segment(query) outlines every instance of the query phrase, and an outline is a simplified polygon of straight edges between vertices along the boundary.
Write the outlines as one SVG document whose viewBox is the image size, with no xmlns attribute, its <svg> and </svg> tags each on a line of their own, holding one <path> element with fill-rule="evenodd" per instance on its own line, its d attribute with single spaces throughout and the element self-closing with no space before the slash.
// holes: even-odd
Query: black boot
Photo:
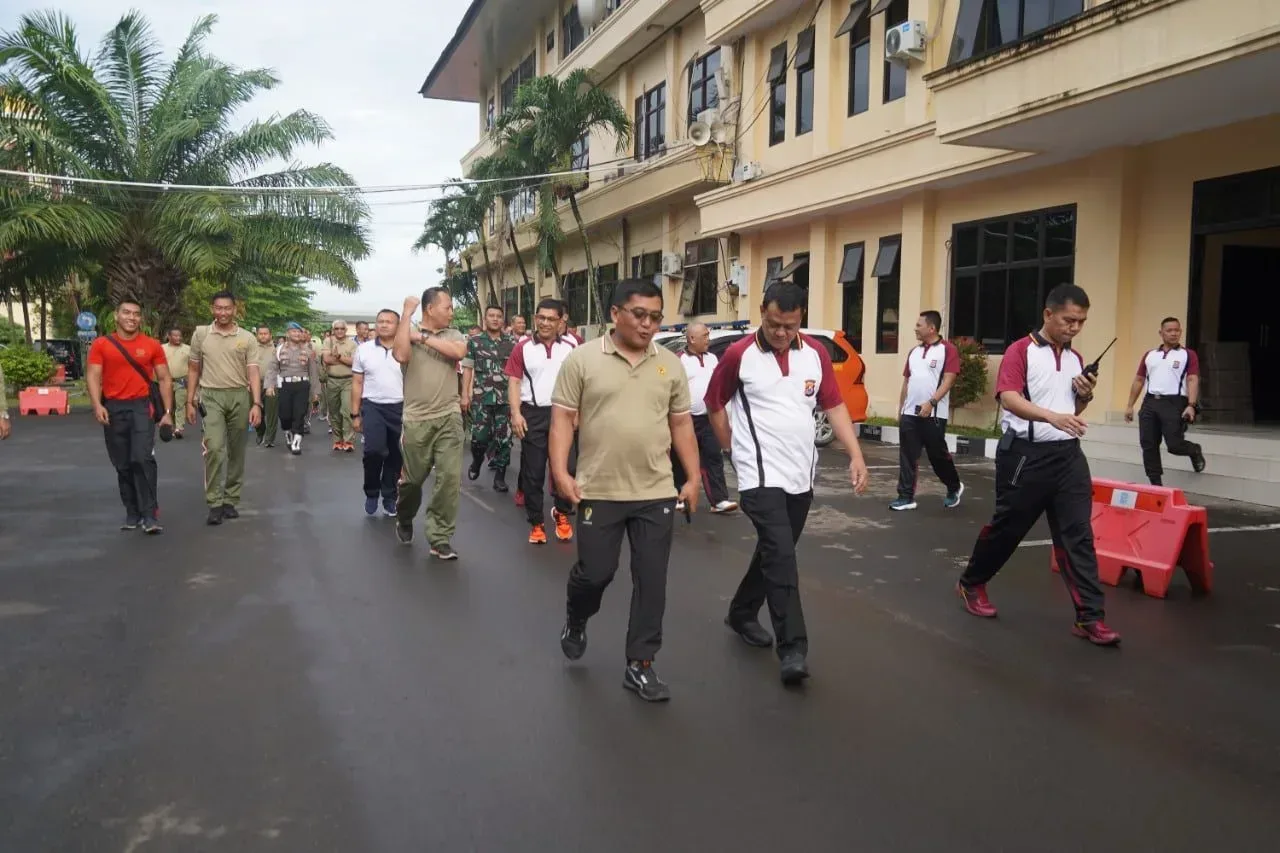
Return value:
<svg viewBox="0 0 1280 853">
<path fill-rule="evenodd" d="M 480 475 L 485 459 L 485 452 L 484 448 L 477 449 L 473 443 L 472 450 L 473 459 L 468 471 L 468 478 L 473 481 L 477 480 Z"/>
<path fill-rule="evenodd" d="M 509 488 L 505 480 L 505 468 L 496 468 L 493 483 L 493 489 L 500 493 L 507 493 Z"/>
</svg>

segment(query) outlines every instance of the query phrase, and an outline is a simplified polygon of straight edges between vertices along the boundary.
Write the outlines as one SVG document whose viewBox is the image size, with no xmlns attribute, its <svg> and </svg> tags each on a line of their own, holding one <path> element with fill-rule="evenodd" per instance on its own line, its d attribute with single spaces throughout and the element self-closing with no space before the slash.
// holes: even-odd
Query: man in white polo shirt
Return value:
<svg viewBox="0 0 1280 853">
<path fill-rule="evenodd" d="M 809 676 L 807 661 L 808 641 L 799 592 L 796 550 L 812 501 L 818 454 L 815 444 L 815 410 L 824 409 L 836 437 L 850 455 L 850 477 L 855 492 L 862 493 L 867 486 L 868 472 L 825 347 L 799 333 L 804 320 L 806 292 L 797 285 L 788 281 L 771 284 L 764 293 L 760 329 L 729 347 L 714 372 L 705 398 L 711 423 L 722 446 L 730 446 L 743 510 L 756 528 L 759 543 L 731 604 L 725 623 L 750 645 L 764 647 L 776 644 L 783 684 L 797 685 Z M 759 607 L 767 601 L 774 632 L 773 637 L 758 622 Z"/>
<path fill-rule="evenodd" d="M 397 484 L 402 465 L 400 445 L 402 431 L 404 370 L 392 352 L 401 315 L 392 310 L 384 308 L 376 317 L 374 337 L 358 346 L 352 365 L 353 374 L 351 407 L 353 428 L 363 434 L 363 454 L 365 511 L 370 517 L 376 514 L 380 497 L 385 515 L 393 517 L 397 514 Z"/>
<path fill-rule="evenodd" d="M 1145 472 L 1153 485 L 1162 486 L 1163 470 L 1160 451 L 1160 442 L 1162 437 L 1170 454 L 1190 457 L 1194 469 L 1198 474 L 1206 468 L 1201 446 L 1186 439 L 1185 434 L 1188 425 L 1195 422 L 1199 407 L 1199 362 L 1196 352 L 1181 345 L 1182 328 L 1178 318 L 1168 317 L 1162 321 L 1160 329 L 1161 346 L 1146 353 L 1141 360 L 1131 390 L 1124 419 L 1132 423 L 1136 401 L 1145 387 L 1146 393 L 1139 415 L 1139 434 Z"/>
<path fill-rule="evenodd" d="M 528 540 L 530 544 L 544 544 L 548 541 L 545 529 L 544 497 L 548 468 L 548 445 L 552 416 L 552 396 L 561 366 L 576 346 L 574 339 L 562 337 L 559 331 L 564 314 L 563 302 L 548 298 L 540 302 L 535 313 L 535 333 L 516 343 L 504 369 L 509 381 L 508 394 L 512 432 L 521 442 L 520 490 L 524 496 L 526 514 L 531 530 Z M 575 510 L 569 500 L 556 494 L 553 486 L 555 533 L 560 542 L 573 539 L 573 530 L 570 518 Z"/>
<path fill-rule="evenodd" d="M 704 323 L 693 323 L 686 330 L 686 349 L 678 356 L 688 379 L 692 405 L 691 413 L 699 451 L 701 479 L 713 513 L 728 513 L 737 510 L 738 504 L 729 500 L 725 474 L 722 448 L 710 423 L 704 398 L 715 368 L 719 362 L 717 356 L 709 352 L 710 330 Z M 677 456 L 673 455 L 672 460 L 676 490 L 680 490 L 689 478 Z M 677 504 L 677 511 L 683 511 L 683 504 Z"/>
<path fill-rule="evenodd" d="M 943 502 L 945 508 L 953 508 L 959 504 L 964 488 L 946 443 L 946 426 L 949 415 L 949 396 L 960 370 L 959 352 L 954 344 L 940 337 L 941 314 L 932 310 L 921 313 L 914 328 L 919 345 L 910 350 L 906 362 L 900 400 L 900 470 L 897 499 L 890 503 L 890 510 L 901 511 L 916 509 L 915 493 L 918 476 L 918 463 L 922 450 L 926 452 L 933 469 L 948 490 Z"/>
<path fill-rule="evenodd" d="M 994 390 L 1003 409 L 1001 423 L 1005 433 L 998 446 L 996 461 L 996 504 L 993 519 L 980 532 L 967 567 L 956 587 L 968 611 L 977 617 L 994 618 L 998 613 L 986 594 L 986 584 L 998 573 L 1042 514 L 1047 516 L 1056 559 L 1075 607 L 1074 634 L 1102 647 L 1119 644 L 1121 635 L 1104 624 L 1104 595 L 1100 586 L 1092 529 L 1092 483 L 1089 466 L 1078 440 L 1088 428 L 1080 416 L 1091 400 L 1097 377 L 1084 373 L 1084 359 L 1070 346 L 1087 319 L 1089 301 L 1086 293 L 1076 285 L 1062 284 L 1047 295 L 1042 328 L 1006 348 Z"/>
</svg>

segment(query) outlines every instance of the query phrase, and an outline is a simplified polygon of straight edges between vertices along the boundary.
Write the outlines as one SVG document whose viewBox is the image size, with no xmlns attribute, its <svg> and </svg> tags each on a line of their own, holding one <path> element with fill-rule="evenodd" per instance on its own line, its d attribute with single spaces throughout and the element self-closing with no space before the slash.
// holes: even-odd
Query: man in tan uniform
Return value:
<svg viewBox="0 0 1280 853">
<path fill-rule="evenodd" d="M 333 436 L 333 450 L 348 452 L 354 452 L 354 431 L 352 424 L 350 402 L 352 379 L 352 365 L 357 347 L 356 342 L 347 336 L 347 326 L 344 320 L 336 320 L 331 327 L 333 332 L 324 349 L 323 362 L 326 366 L 328 374 L 326 389 L 328 400 L 329 418 Z"/>
<path fill-rule="evenodd" d="M 258 345 L 256 355 L 263 389 L 261 398 L 264 402 L 264 419 L 256 428 L 257 444 L 266 448 L 273 448 L 279 425 L 278 406 L 279 400 L 275 384 L 268 379 L 269 369 L 275 358 L 276 348 L 270 327 L 264 324 L 257 327 L 255 333 Z"/>
<path fill-rule="evenodd" d="M 211 299 L 214 322 L 209 326 L 198 327 L 193 336 L 189 359 L 188 388 L 197 395 L 203 418 L 204 479 L 209 525 L 219 525 L 226 519 L 239 518 L 237 509 L 243 485 L 248 426 L 258 427 L 262 419 L 261 386 L 254 336 L 236 324 L 236 299 L 230 291 L 221 291 Z M 189 394 L 186 410 L 188 423 L 195 424 L 197 401 Z"/>
<path fill-rule="evenodd" d="M 463 449 L 463 431 L 457 367 L 467 352 L 467 342 L 462 333 L 449 327 L 453 316 L 452 296 L 442 287 L 427 288 L 421 301 L 415 297 L 406 298 L 393 347 L 393 356 L 404 368 L 402 442 L 403 469 L 398 486 L 396 535 L 401 544 L 409 544 L 413 537 L 413 521 L 422 501 L 423 484 L 434 469 L 436 477 L 427 511 L 426 532 L 432 556 L 442 560 L 455 560 L 458 555 L 449 542 L 455 530 L 460 492 Z M 423 307 L 420 334 L 413 331 L 411 320 L 420 303 Z"/>
<path fill-rule="evenodd" d="M 174 422 L 173 438 L 182 439 L 184 426 L 183 414 L 185 413 L 188 394 L 186 385 L 189 366 L 190 346 L 183 342 L 182 330 L 174 328 L 168 332 L 167 339 L 162 348 L 166 357 L 168 369 L 174 385 L 174 410 L 171 414 Z"/>
</svg>

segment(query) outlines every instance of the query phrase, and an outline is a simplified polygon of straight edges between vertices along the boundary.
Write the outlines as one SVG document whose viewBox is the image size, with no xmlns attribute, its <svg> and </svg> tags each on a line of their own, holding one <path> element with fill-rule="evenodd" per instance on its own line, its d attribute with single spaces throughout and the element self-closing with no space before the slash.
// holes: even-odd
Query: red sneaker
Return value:
<svg viewBox="0 0 1280 853">
<path fill-rule="evenodd" d="M 993 618 L 997 616 L 997 611 L 988 598 L 984 584 L 968 588 L 957 582 L 956 589 L 962 600 L 967 611 L 973 615 L 984 618 Z"/>
<path fill-rule="evenodd" d="M 1117 646 L 1121 641 L 1120 633 L 1110 628 L 1104 623 L 1100 621 L 1085 623 L 1075 622 L 1072 631 L 1075 636 L 1086 639 L 1095 645 L 1102 646 Z"/>
<path fill-rule="evenodd" d="M 525 507 L 525 498 L 524 494 L 522 490 L 517 489 L 515 493 L 514 500 L 516 507 Z"/>
</svg>

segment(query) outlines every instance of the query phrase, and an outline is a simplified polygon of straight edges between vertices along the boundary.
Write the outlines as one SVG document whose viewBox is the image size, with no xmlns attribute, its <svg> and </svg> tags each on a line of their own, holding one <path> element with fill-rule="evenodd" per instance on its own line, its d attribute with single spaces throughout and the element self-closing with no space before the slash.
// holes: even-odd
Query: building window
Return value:
<svg viewBox="0 0 1280 853">
<path fill-rule="evenodd" d="M 635 157 L 639 160 L 645 160 L 665 152 L 666 85 L 664 81 L 656 87 L 647 91 L 640 97 L 636 99 L 635 120 Z"/>
<path fill-rule="evenodd" d="M 571 148 L 571 159 L 570 166 L 571 170 L 588 170 L 590 163 L 590 139 L 589 134 L 583 134 Z"/>
<path fill-rule="evenodd" d="M 899 276 L 901 235 L 880 238 L 878 253 L 871 275 L 877 278 L 877 302 L 876 353 L 881 354 L 898 353 L 899 335 L 900 280 Z"/>
<path fill-rule="evenodd" d="M 536 77 L 536 65 L 534 56 L 531 52 L 520 64 L 503 82 L 501 86 L 502 110 L 504 114 L 513 107 L 519 88 Z"/>
<path fill-rule="evenodd" d="M 495 199 L 490 205 L 488 211 L 488 226 L 490 236 L 497 234 L 497 202 Z"/>
<path fill-rule="evenodd" d="M 1015 43 L 1039 31 L 1078 15 L 1084 11 L 1084 0 L 961 0 L 949 60 L 954 63 L 995 51 L 1007 45 Z"/>
<path fill-rule="evenodd" d="M 907 85 L 907 68 L 905 64 L 885 60 L 884 65 L 883 102 L 888 103 L 905 97 Z M 907 21 L 909 0 L 893 0 L 884 15 L 885 27 L 886 32 Z"/>
<path fill-rule="evenodd" d="M 661 271 L 662 254 L 660 251 L 640 254 L 631 258 L 631 278 L 651 279 Z"/>
<path fill-rule="evenodd" d="M 814 28 L 810 27 L 799 34 L 795 59 L 796 73 L 796 136 L 805 135 L 813 130 L 814 114 L 814 71 L 815 67 L 814 48 Z"/>
<path fill-rule="evenodd" d="M 718 240 L 713 238 L 687 243 L 685 247 L 684 278 L 681 296 L 681 313 L 687 316 L 718 313 L 719 274 L 718 259 Z"/>
<path fill-rule="evenodd" d="M 519 315 L 520 301 L 520 287 L 512 287 L 502 290 L 502 306 L 508 323 L 515 317 Z"/>
<path fill-rule="evenodd" d="M 695 60 L 690 69 L 690 104 L 689 121 L 694 121 L 700 113 L 719 106 L 719 94 L 714 74 L 721 66 L 721 50 L 717 48 L 711 52 Z"/>
<path fill-rule="evenodd" d="M 617 263 L 597 266 L 597 273 L 598 295 L 596 309 L 598 316 L 593 319 L 597 322 L 602 322 L 609 317 L 609 310 L 612 300 L 614 286 L 619 279 L 619 267 Z"/>
<path fill-rule="evenodd" d="M 563 18 L 562 27 L 562 57 L 567 57 L 585 40 L 585 34 L 580 20 L 578 8 L 575 3 Z"/>
<path fill-rule="evenodd" d="M 486 110 L 486 130 L 491 132 L 493 130 L 496 116 L 495 111 L 495 100 L 492 96 L 488 98 Z"/>
<path fill-rule="evenodd" d="M 862 348 L 862 325 L 864 294 L 863 272 L 865 247 L 862 242 L 844 246 L 842 265 L 837 279 L 842 289 L 842 328 L 851 346 L 861 354 Z"/>
<path fill-rule="evenodd" d="M 793 254 L 793 260 L 790 267 L 792 271 L 790 277 L 793 283 L 808 291 L 810 280 L 810 274 L 809 264 L 810 254 L 807 252 Z"/>
<path fill-rule="evenodd" d="M 538 194 L 537 190 L 533 188 L 526 188 L 516 193 L 511 199 L 508 205 L 509 216 L 513 223 L 520 223 L 532 219 L 537 212 Z"/>
<path fill-rule="evenodd" d="M 568 313 L 572 323 L 581 324 L 586 322 L 587 312 L 588 277 L 587 271 L 583 270 L 566 274 L 562 278 L 562 284 Z"/>
<path fill-rule="evenodd" d="M 785 141 L 787 92 L 786 87 L 787 65 L 787 44 L 783 43 L 772 48 L 767 80 L 771 88 L 770 105 L 769 145 L 775 145 Z"/>
<path fill-rule="evenodd" d="M 974 337 L 990 352 L 998 353 L 1040 325 L 1045 295 L 1055 286 L 1073 281 L 1076 210 L 1073 206 L 1017 214 L 1002 218 L 953 226 L 952 244 L 951 337 Z"/>
<path fill-rule="evenodd" d="M 848 115 L 852 116 L 866 112 L 869 108 L 871 52 L 870 40 L 871 32 L 871 17 L 867 13 L 868 4 L 859 0 L 851 8 L 849 17 L 837 32 L 837 36 L 848 33 L 850 40 L 848 93 Z"/>
<path fill-rule="evenodd" d="M 782 257 L 773 257 L 766 260 L 766 267 L 765 286 L 767 286 L 778 278 L 778 274 L 783 270 L 784 260 Z"/>
<path fill-rule="evenodd" d="M 555 32 L 553 30 L 546 33 L 546 52 L 551 54 L 554 50 L 555 44 Z"/>
</svg>

